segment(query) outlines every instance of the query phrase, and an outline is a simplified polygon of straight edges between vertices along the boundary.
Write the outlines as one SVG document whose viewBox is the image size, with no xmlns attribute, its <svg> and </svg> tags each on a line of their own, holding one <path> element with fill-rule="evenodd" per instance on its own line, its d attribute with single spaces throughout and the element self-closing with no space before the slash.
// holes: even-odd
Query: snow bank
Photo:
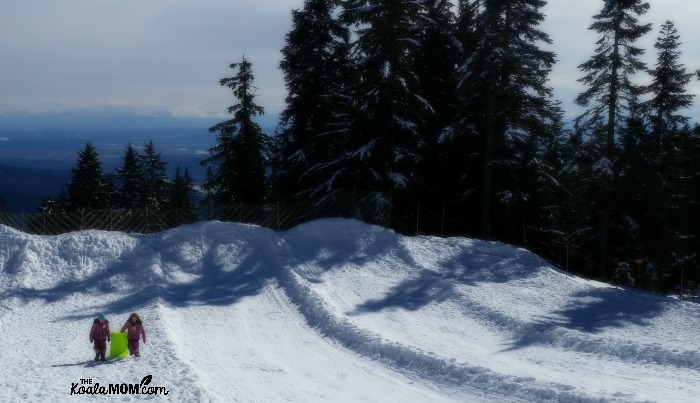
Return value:
<svg viewBox="0 0 700 403">
<path fill-rule="evenodd" d="M 200 223 L 148 236 L 91 230 L 55 236 L 31 236 L 0 226 L 0 326 L 14 330 L 0 334 L 1 360 L 13 371 L 0 384 L 0 401 L 70 400 L 70 385 L 85 378 L 103 382 L 137 382 L 147 375 L 172 392 L 161 399 L 212 401 L 450 401 L 540 401 L 576 402 L 691 401 L 699 385 L 700 359 L 696 346 L 700 312 L 697 305 L 575 278 L 552 267 L 528 251 L 496 243 L 459 238 L 403 237 L 385 229 L 346 219 L 328 219 L 307 223 L 281 234 L 251 225 L 214 222 Z M 147 326 L 149 342 L 142 347 L 143 357 L 99 366 L 92 363 L 87 331 L 95 312 L 104 311 L 118 328 L 132 311 L 140 312 Z M 51 330 L 46 338 L 40 330 L 48 324 Z"/>
</svg>

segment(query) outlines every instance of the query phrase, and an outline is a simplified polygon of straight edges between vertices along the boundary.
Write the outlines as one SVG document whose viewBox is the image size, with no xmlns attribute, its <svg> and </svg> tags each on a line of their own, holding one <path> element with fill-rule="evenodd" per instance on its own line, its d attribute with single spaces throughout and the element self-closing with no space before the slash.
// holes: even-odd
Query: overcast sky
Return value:
<svg viewBox="0 0 700 403">
<path fill-rule="evenodd" d="M 278 67 L 285 34 L 291 29 L 291 9 L 302 8 L 302 0 L 0 0 L 0 115 L 16 112 L 116 111 L 150 115 L 166 114 L 179 117 L 223 117 L 227 107 L 235 102 L 229 90 L 218 85 L 218 80 L 231 75 L 230 63 L 239 62 L 244 55 L 253 65 L 258 102 L 271 115 L 283 110 L 285 92 L 282 74 Z M 578 114 L 571 102 L 582 89 L 576 81 L 583 74 L 576 68 L 593 54 L 597 36 L 588 30 L 592 18 L 602 7 L 604 0 L 550 0 L 545 9 L 548 21 L 541 27 L 555 41 L 550 49 L 558 53 L 558 63 L 552 75 L 550 84 L 569 115 Z M 700 68 L 700 0 L 650 0 L 651 10 L 640 21 L 654 23 L 653 31 L 639 44 L 647 49 L 646 60 L 652 66 L 656 57 L 653 46 L 662 23 L 668 19 L 675 23 L 682 40 L 683 63 L 692 71 Z M 700 82 L 692 81 L 689 91 L 700 94 Z M 696 119 L 700 112 L 697 107 L 688 113 Z"/>
</svg>

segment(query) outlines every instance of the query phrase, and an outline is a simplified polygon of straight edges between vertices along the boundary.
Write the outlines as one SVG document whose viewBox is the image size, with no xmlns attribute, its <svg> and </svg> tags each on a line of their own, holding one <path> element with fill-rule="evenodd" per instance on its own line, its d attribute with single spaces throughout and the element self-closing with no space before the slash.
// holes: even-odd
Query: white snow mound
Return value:
<svg viewBox="0 0 700 403">
<path fill-rule="evenodd" d="M 102 231 L 86 231 L 54 236 L 31 236 L 0 225 L 0 362 L 4 370 L 0 382 L 0 402 L 76 401 L 76 394 L 110 393 L 113 400 L 248 402 L 694 402 L 700 389 L 699 305 L 577 278 L 558 270 L 528 251 L 497 243 L 460 238 L 404 237 L 382 228 L 344 219 L 323 219 L 280 233 L 246 224 L 204 222 L 152 235 L 135 235 Z M 98 311 L 106 313 L 113 331 L 118 331 L 132 312 L 138 312 L 148 335 L 139 357 L 97 363 L 87 334 Z"/>
</svg>

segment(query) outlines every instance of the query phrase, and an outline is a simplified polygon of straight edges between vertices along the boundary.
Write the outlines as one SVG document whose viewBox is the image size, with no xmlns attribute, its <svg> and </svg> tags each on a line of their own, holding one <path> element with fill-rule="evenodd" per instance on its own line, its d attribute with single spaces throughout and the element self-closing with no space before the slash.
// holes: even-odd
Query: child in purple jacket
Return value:
<svg viewBox="0 0 700 403">
<path fill-rule="evenodd" d="M 142 337 L 145 344 L 146 342 L 146 338 L 145 331 L 143 327 L 142 322 L 138 314 L 132 313 L 126 323 L 122 326 L 121 330 L 122 334 L 127 329 L 128 346 L 129 354 L 138 357 L 140 356 L 139 347 L 139 338 Z"/>
<path fill-rule="evenodd" d="M 98 316 L 94 320 L 89 336 L 96 354 L 95 361 L 100 360 L 105 362 L 106 342 L 110 340 L 110 334 L 109 323 L 106 319 L 104 313 L 99 313 Z"/>
</svg>

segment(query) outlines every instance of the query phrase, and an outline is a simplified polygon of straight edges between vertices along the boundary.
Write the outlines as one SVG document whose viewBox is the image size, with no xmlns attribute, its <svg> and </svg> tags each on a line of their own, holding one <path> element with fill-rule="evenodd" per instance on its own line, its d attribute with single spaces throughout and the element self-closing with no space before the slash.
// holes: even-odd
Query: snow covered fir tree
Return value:
<svg viewBox="0 0 700 403">
<path fill-rule="evenodd" d="M 265 202 L 268 191 L 266 171 L 268 151 L 271 146 L 269 137 L 263 133 L 259 125 L 252 119 L 257 115 L 264 114 L 264 109 L 255 103 L 255 89 L 253 85 L 254 79 L 251 63 L 244 58 L 240 63 L 234 63 L 229 66 L 238 72 L 234 77 L 220 79 L 220 85 L 230 88 L 239 103 L 229 106 L 228 111 L 232 118 L 212 126 L 209 131 L 216 134 L 217 144 L 209 150 L 210 156 L 203 160 L 202 164 L 213 168 L 202 187 L 207 193 L 208 199 L 216 205 L 224 207 L 239 203 L 261 204 Z"/>
<path fill-rule="evenodd" d="M 307 0 L 290 15 L 291 24 L 280 51 L 279 69 L 284 78 L 286 98 L 275 133 L 265 133 L 257 121 L 266 112 L 257 102 L 253 63 L 246 57 L 230 65 L 233 75 L 218 82 L 234 95 L 228 119 L 209 128 L 214 144 L 202 162 L 208 173 L 202 183 L 193 183 L 186 166 L 179 167 L 173 179 L 166 174 L 167 160 L 149 144 L 140 151 L 128 144 L 121 167 L 113 174 L 101 173 L 95 149 L 83 149 L 62 197 L 46 199 L 43 212 L 55 214 L 81 208 L 147 209 L 157 217 L 158 229 L 201 219 L 242 220 L 282 229 L 322 216 L 345 216 L 380 224 L 404 234 L 456 235 L 487 239 L 525 247 L 562 268 L 589 277 L 611 282 L 619 268 L 630 267 L 626 284 L 665 293 L 700 285 L 700 222 L 695 210 L 700 193 L 700 130 L 692 117 L 699 113 L 692 101 L 693 72 L 699 67 L 682 65 L 683 39 L 671 20 L 655 28 L 643 20 L 651 6 L 643 0 L 600 0 L 599 12 L 591 16 L 589 32 L 595 35 L 593 55 L 580 55 L 580 92 L 575 100 L 582 111 L 574 120 L 554 97 L 549 77 L 557 61 L 550 34 L 544 30 L 546 0 L 345 0 Z M 640 44 L 654 29 L 659 33 L 653 49 L 644 49 Z"/>
</svg>

